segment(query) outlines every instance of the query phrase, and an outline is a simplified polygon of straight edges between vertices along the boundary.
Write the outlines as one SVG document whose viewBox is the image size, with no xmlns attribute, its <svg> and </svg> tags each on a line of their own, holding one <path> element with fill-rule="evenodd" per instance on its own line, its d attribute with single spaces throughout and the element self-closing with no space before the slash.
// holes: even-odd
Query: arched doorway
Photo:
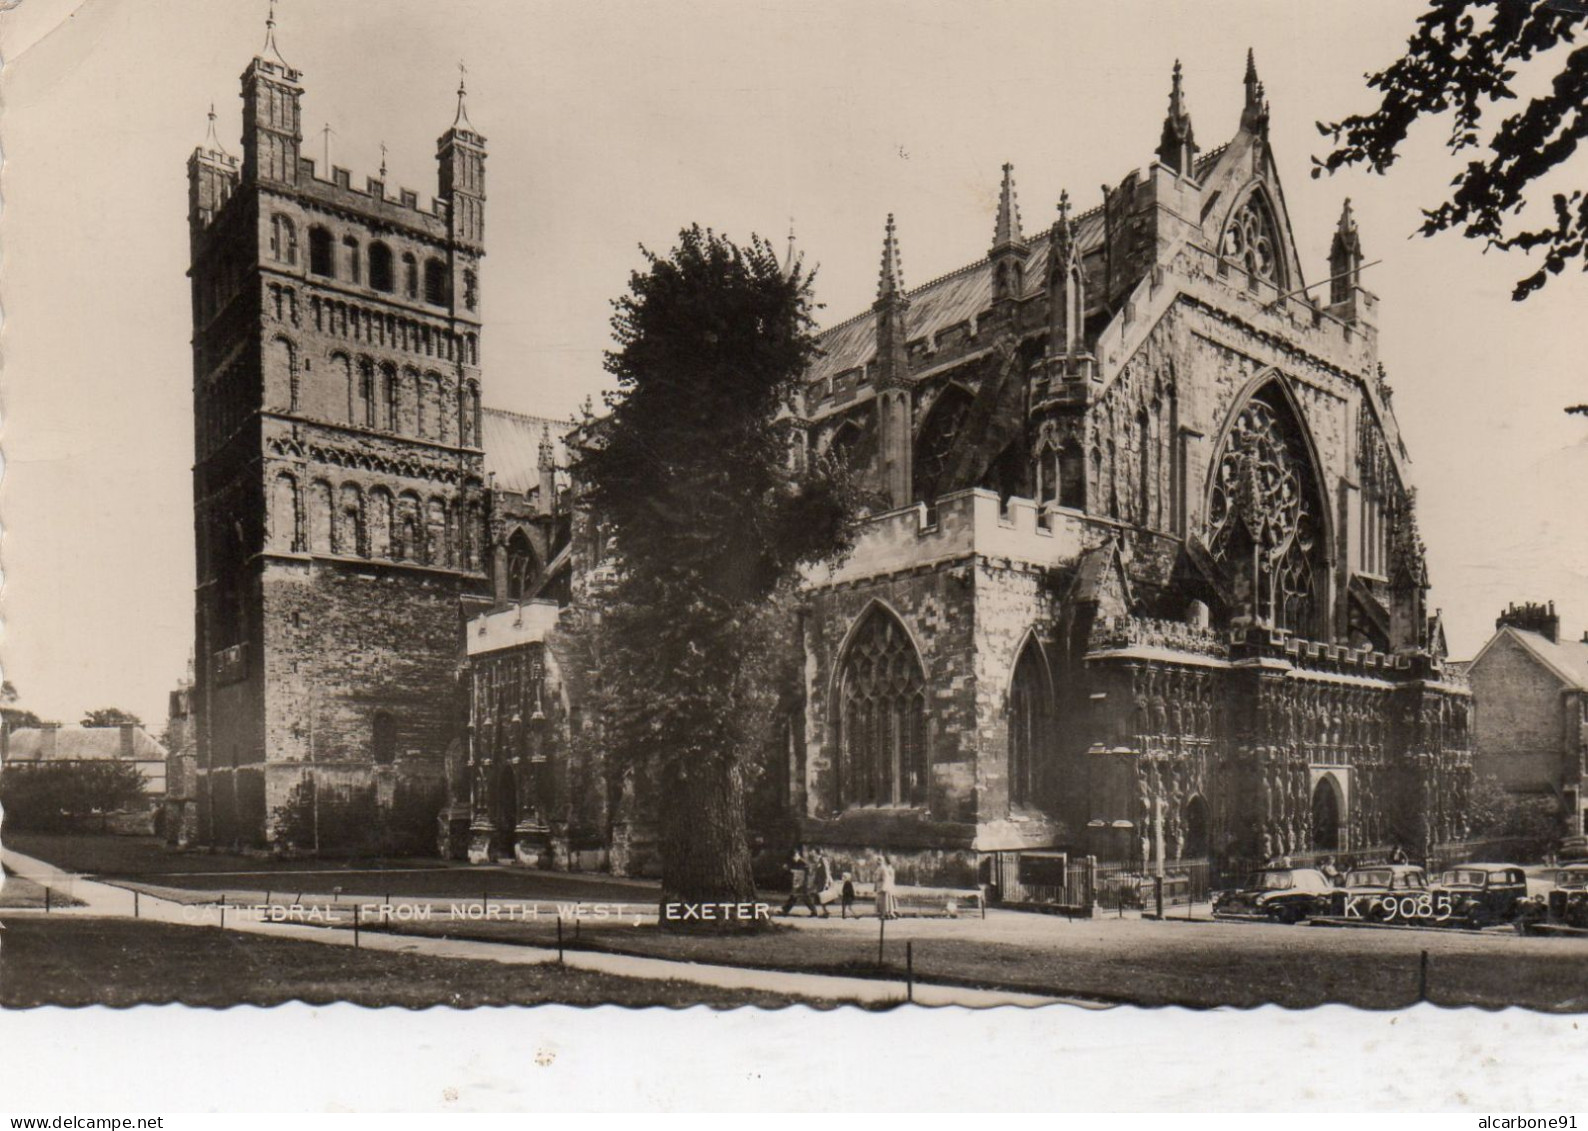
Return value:
<svg viewBox="0 0 1588 1131">
<path fill-rule="evenodd" d="M 515 831 L 519 821 L 519 801 L 516 775 L 511 765 L 503 764 L 497 772 L 492 797 L 492 818 L 495 831 L 493 838 L 493 854 L 499 858 L 512 856 L 514 852 Z"/>
<path fill-rule="evenodd" d="M 1332 779 L 1324 777 L 1317 783 L 1312 797 L 1311 814 L 1313 848 L 1317 851 L 1335 851 L 1340 848 L 1341 806 L 1339 791 Z"/>
<path fill-rule="evenodd" d="M 1181 859 L 1194 860 L 1206 858 L 1210 848 L 1209 822 L 1208 805 L 1201 795 L 1195 795 L 1186 802 L 1183 812 L 1183 839 L 1181 849 Z"/>
</svg>

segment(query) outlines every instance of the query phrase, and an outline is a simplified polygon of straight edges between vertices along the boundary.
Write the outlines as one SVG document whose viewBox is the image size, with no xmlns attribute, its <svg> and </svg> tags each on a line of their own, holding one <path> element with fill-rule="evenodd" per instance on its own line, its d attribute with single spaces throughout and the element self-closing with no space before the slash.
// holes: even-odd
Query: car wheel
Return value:
<svg viewBox="0 0 1588 1131">
<path fill-rule="evenodd" d="M 1476 929 L 1482 929 L 1492 924 L 1494 920 L 1492 913 L 1486 905 L 1480 904 L 1471 909 L 1468 915 L 1468 925 Z"/>
<path fill-rule="evenodd" d="M 1293 925 L 1301 920 L 1302 914 L 1299 908 L 1288 906 L 1276 909 L 1273 913 L 1273 919 L 1282 924 Z"/>
</svg>

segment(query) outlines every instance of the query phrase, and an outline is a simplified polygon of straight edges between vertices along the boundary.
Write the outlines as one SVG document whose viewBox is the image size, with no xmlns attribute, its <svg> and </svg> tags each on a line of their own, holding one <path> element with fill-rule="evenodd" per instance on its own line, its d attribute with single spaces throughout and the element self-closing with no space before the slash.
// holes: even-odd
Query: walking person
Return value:
<svg viewBox="0 0 1588 1131">
<path fill-rule="evenodd" d="M 855 899 L 856 895 L 852 872 L 844 871 L 841 878 L 841 917 L 845 919 L 849 918 Z"/>
<path fill-rule="evenodd" d="M 815 914 L 814 900 L 810 894 L 810 867 L 805 855 L 803 846 L 797 846 L 793 853 L 789 864 L 790 878 L 790 895 L 780 911 L 781 916 L 789 916 L 796 903 L 804 903 Z"/>
<path fill-rule="evenodd" d="M 879 855 L 875 885 L 877 912 L 879 919 L 892 919 L 897 917 L 895 902 L 895 870 L 886 855 Z"/>
<path fill-rule="evenodd" d="M 821 917 L 830 917 L 830 912 L 825 904 L 832 899 L 833 876 L 830 862 L 819 848 L 812 853 L 807 902 L 814 918 L 819 906 Z"/>
</svg>

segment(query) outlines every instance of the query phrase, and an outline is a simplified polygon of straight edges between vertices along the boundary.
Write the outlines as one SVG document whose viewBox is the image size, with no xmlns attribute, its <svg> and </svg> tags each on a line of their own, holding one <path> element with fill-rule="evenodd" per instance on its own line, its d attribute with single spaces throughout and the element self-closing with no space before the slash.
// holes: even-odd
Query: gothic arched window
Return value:
<svg viewBox="0 0 1588 1131">
<path fill-rule="evenodd" d="M 1215 468 L 1208 513 L 1207 547 L 1226 575 L 1239 612 L 1266 624 L 1316 638 L 1323 630 L 1321 588 L 1327 572 L 1322 508 L 1316 477 L 1298 421 L 1272 385 L 1245 404 L 1231 426 Z"/>
<path fill-rule="evenodd" d="M 940 396 L 929 413 L 916 442 L 914 466 L 914 498 L 930 503 L 952 486 L 944 481 L 953 453 L 972 401 L 971 395 L 959 386 L 950 386 Z"/>
<path fill-rule="evenodd" d="M 1222 236 L 1220 246 L 1220 273 L 1226 273 L 1230 263 L 1246 273 L 1249 287 L 1255 289 L 1260 281 L 1281 289 L 1283 282 L 1281 245 L 1273 215 L 1261 193 L 1253 191 L 1233 214 Z"/>
<path fill-rule="evenodd" d="M 509 600 L 519 600 L 528 595 L 539 572 L 538 560 L 528 538 L 522 529 L 515 531 L 508 544 L 506 565 L 507 573 L 506 593 Z"/>
<path fill-rule="evenodd" d="M 275 214 L 272 218 L 270 249 L 273 260 L 289 265 L 296 265 L 298 248 L 296 228 L 291 219 L 285 215 Z"/>
<path fill-rule="evenodd" d="M 316 226 L 309 229 L 309 269 L 311 273 L 325 277 L 334 277 L 333 245 L 331 233 L 323 227 Z"/>
<path fill-rule="evenodd" d="M 425 302 L 435 305 L 445 305 L 447 300 L 447 283 L 446 266 L 441 260 L 432 258 L 427 260 L 424 266 L 424 280 Z"/>
<path fill-rule="evenodd" d="M 880 608 L 873 608 L 856 631 L 845 652 L 840 669 L 838 703 L 840 777 L 838 784 L 843 807 L 921 805 L 927 802 L 926 695 L 923 667 L 910 638 L 896 618 Z"/>
<path fill-rule="evenodd" d="M 1012 804 L 1029 804 L 1036 799 L 1042 779 L 1042 771 L 1051 755 L 1053 693 L 1046 662 L 1036 639 L 1030 639 L 1022 650 L 1015 666 L 1009 698 L 1009 796 Z"/>
<path fill-rule="evenodd" d="M 375 290 L 389 293 L 395 290 L 392 252 L 385 243 L 377 241 L 371 244 L 369 251 L 369 285 Z"/>
</svg>

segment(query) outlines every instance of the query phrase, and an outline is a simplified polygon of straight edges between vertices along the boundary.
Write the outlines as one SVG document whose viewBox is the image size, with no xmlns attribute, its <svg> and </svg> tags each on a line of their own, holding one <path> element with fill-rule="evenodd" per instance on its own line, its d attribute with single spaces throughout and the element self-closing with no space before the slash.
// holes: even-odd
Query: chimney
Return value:
<svg viewBox="0 0 1588 1131">
<path fill-rule="evenodd" d="M 1529 602 L 1519 605 L 1513 602 L 1496 620 L 1496 629 L 1508 627 L 1541 635 L 1553 643 L 1559 643 L 1559 619 L 1553 601 L 1546 603 Z M 1588 640 L 1587 632 L 1584 640 Z"/>
<path fill-rule="evenodd" d="M 119 724 L 120 742 L 119 757 L 124 760 L 132 760 L 134 756 L 134 734 L 135 724 L 125 722 Z"/>
</svg>

